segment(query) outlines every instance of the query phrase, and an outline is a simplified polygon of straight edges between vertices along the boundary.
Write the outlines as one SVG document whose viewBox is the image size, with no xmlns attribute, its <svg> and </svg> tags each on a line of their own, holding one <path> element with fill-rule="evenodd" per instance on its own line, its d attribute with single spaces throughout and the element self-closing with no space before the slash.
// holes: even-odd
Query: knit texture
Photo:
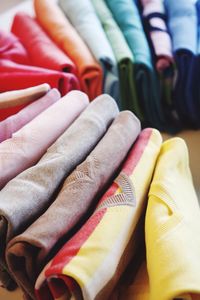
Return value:
<svg viewBox="0 0 200 300">
<path fill-rule="evenodd" d="M 20 90 L 13 90 L 8 92 L 0 93 L 0 121 L 1 121 L 14 114 L 18 112 L 24 107 L 43 96 L 50 90 L 50 86 L 47 84 L 41 84 L 37 86 L 32 86 L 32 87 Z"/>
<path fill-rule="evenodd" d="M 36 100 L 22 109 L 17 113 L 11 116 L 0 122 L 0 142 L 1 142 L 12 137 L 12 134 L 19 130 L 20 129 L 25 125 L 35 118 L 38 115 L 45 110 L 50 106 L 60 99 L 60 94 L 57 89 L 52 89 L 45 95 L 37 100 Z"/>
<path fill-rule="evenodd" d="M 132 239 L 142 212 L 145 208 L 145 201 L 155 164 L 156 159 L 160 149 L 161 141 L 161 136 L 156 130 L 146 129 L 141 134 L 135 145 L 131 150 L 118 176 L 99 202 L 93 214 L 85 224 L 63 247 L 48 265 L 44 269 L 37 281 L 35 286 L 37 299 L 48 299 L 49 295 L 54 298 L 59 298 L 65 295 L 68 295 L 77 299 L 109 299 L 109 296 L 123 271 L 132 257 L 135 246 Z M 145 173 L 143 171 L 145 165 Z"/>
<path fill-rule="evenodd" d="M 102 93 L 102 70 L 100 66 L 96 61 L 90 52 L 88 48 L 69 21 L 66 18 L 64 14 L 57 4 L 52 1 L 44 0 L 34 0 L 34 5 L 37 19 L 41 25 L 58 46 L 69 56 L 76 66 L 78 71 L 78 76 L 80 80 L 81 85 L 81 89 L 88 94 L 90 99 L 93 100 L 94 98 Z"/>
<path fill-rule="evenodd" d="M 23 171 L 34 165 L 42 156 L 46 151 L 56 140 L 71 124 L 87 106 L 88 102 L 87 96 L 81 92 L 77 91 L 73 91 L 62 98 L 62 100 L 57 102 L 35 118 L 29 123 L 13 134 L 11 138 L 6 140 L 0 144 L 0 171 L 1 175 L 0 182 L 0 190 L 13 178 Z"/>
<path fill-rule="evenodd" d="M 146 232 L 147 266 L 149 275 L 150 289 L 150 300 L 189 299 L 200 299 L 200 262 L 199 258 L 200 248 L 200 210 L 197 197 L 195 192 L 189 167 L 188 152 L 185 142 L 179 138 L 175 138 L 165 142 L 162 146 L 160 154 L 157 163 L 153 179 L 150 189 L 146 217 L 146 223 L 145 228 Z"/>
<path fill-rule="evenodd" d="M 30 60 L 33 65 L 49 69 L 54 69 L 54 70 L 66 72 L 76 74 L 76 67 L 69 57 L 52 41 L 38 23 L 37 20 L 24 13 L 17 13 L 14 18 L 12 25 L 11 31 L 18 37 L 23 45 L 26 49 L 28 53 Z"/>
<path fill-rule="evenodd" d="M 120 106 L 119 99 L 119 80 L 118 76 L 117 65 L 112 49 L 108 41 L 105 33 L 97 16 L 93 6 L 90 0 L 81 1 L 75 0 L 77 1 L 71 0 L 72 1 L 59 0 L 59 4 L 66 16 L 75 28 L 92 53 L 93 55 L 102 67 L 104 78 L 104 82 L 103 89 L 104 93 L 111 95 L 117 102 Z"/>
<path fill-rule="evenodd" d="M 133 56 L 124 37 L 111 12 L 107 6 L 104 0 L 92 0 L 95 10 L 98 16 L 112 48 L 117 61 L 119 77 L 120 89 L 120 97 L 121 101 L 122 109 L 128 109 L 135 113 L 142 121 L 143 119 L 143 115 L 139 107 L 136 91 L 135 83 L 133 79 Z"/>
<path fill-rule="evenodd" d="M 16 280 L 23 290 L 34 299 L 34 285 L 37 277 L 46 263 L 50 258 L 50 253 L 58 251 L 59 247 L 55 247 L 61 239 L 68 235 L 73 228 L 80 223 L 90 207 L 95 205 L 97 194 L 101 192 L 115 174 L 120 165 L 123 161 L 134 141 L 137 137 L 140 131 L 140 124 L 139 120 L 135 118 L 133 114 L 129 112 L 122 112 L 116 118 L 108 130 L 105 135 L 89 155 L 84 162 L 77 167 L 64 182 L 62 188 L 54 202 L 44 214 L 37 220 L 23 233 L 10 241 L 6 251 L 8 260 L 9 268 L 15 276 Z M 21 264 L 20 270 L 18 268 L 18 263 L 22 258 L 23 256 L 25 264 Z M 33 252 L 37 252 L 37 256 L 33 258 Z"/>
</svg>

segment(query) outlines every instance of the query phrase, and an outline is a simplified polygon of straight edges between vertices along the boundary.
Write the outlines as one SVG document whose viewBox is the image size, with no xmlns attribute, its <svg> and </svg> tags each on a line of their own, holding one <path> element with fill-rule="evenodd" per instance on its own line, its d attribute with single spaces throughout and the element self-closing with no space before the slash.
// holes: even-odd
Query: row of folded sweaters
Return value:
<svg viewBox="0 0 200 300">
<path fill-rule="evenodd" d="M 86 93 L 91 100 L 104 92 L 114 97 L 121 109 L 130 109 L 141 121 L 143 126 L 153 126 L 162 131 L 175 132 L 185 127 L 199 128 L 200 124 L 200 88 L 198 81 L 200 70 L 200 0 L 195 4 L 193 0 L 183 0 L 179 1 L 169 0 L 86 0 L 82 1 L 66 0 L 53 1 L 43 0 L 34 0 L 36 19 L 20 12 L 15 16 L 10 33 L 0 32 L 0 92 L 9 90 L 25 88 L 46 82 L 59 89 L 63 95 L 73 89 L 80 89 Z"/>
<path fill-rule="evenodd" d="M 61 98 L 58 90 L 51 88 L 46 84 L 26 89 L 1 93 L 0 103 L 8 108 L 18 104 L 21 109 L 17 112 L 10 112 L 10 116 L 0 123 L 0 278 L 2 287 L 12 290 L 17 285 L 23 290 L 25 299 L 51 300 L 55 299 L 116 300 L 170 300 L 174 299 L 195 300 L 200 299 L 200 209 L 190 173 L 187 146 L 181 138 L 173 138 L 162 143 L 162 137 L 158 130 L 150 128 L 142 130 L 139 119 L 130 111 L 119 111 L 115 100 L 106 94 L 99 96 L 90 103 L 87 95 L 80 91 L 72 91 Z"/>
</svg>

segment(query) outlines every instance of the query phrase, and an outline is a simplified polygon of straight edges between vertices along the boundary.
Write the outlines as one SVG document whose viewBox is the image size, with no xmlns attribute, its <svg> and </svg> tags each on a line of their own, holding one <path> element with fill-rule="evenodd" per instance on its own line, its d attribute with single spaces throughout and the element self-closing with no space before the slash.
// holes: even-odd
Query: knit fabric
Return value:
<svg viewBox="0 0 200 300">
<path fill-rule="evenodd" d="M 1 121 L 14 114 L 18 112 L 24 107 L 43 96 L 50 90 L 50 86 L 47 84 L 41 84 L 37 86 L 33 86 L 29 88 L 18 90 L 13 90 L 8 92 L 0 93 L 0 121 Z"/>
<path fill-rule="evenodd" d="M 32 120 L 43 111 L 60 99 L 60 94 L 57 89 L 52 89 L 45 95 L 37 100 L 36 100 L 22 109 L 17 113 L 11 116 L 0 122 L 0 142 L 1 142 L 12 137 L 12 134 L 19 130 L 21 128 Z"/>
<path fill-rule="evenodd" d="M 198 79 L 200 75 L 200 1 L 196 1 L 197 22 L 198 35 L 197 46 L 197 52 L 196 56 L 193 56 L 190 67 L 191 69 L 190 76 L 188 80 L 188 93 L 189 97 L 193 99 L 193 101 L 190 106 L 190 119 L 192 119 L 193 123 L 194 126 L 195 124 L 197 128 L 198 127 L 200 126 L 199 114 L 198 113 L 200 109 L 200 90 L 199 83 Z"/>
<path fill-rule="evenodd" d="M 118 113 L 118 109 L 114 100 L 110 96 L 102 95 L 90 104 L 87 108 L 77 119 L 56 141 L 47 151 L 45 155 L 40 160 L 36 165 L 24 171 L 13 179 L 1 190 L 0 197 L 0 245 L 1 251 L 0 256 L 1 266 L 0 279 L 7 279 L 3 283 L 5 287 L 10 283 L 6 275 L 6 268 L 4 251 L 7 243 L 15 236 L 21 233 L 37 219 L 48 207 L 55 199 L 59 187 L 62 182 L 76 166 L 82 162 L 91 151 L 105 132 L 110 124 Z M 83 107 L 87 105 L 87 96 L 82 93 L 82 97 L 78 99 L 83 103 Z M 78 92 L 73 92 L 77 95 Z M 49 127 L 46 131 L 49 132 Z"/>
<path fill-rule="evenodd" d="M 135 118 L 133 114 L 129 112 L 121 112 L 116 118 L 104 136 L 94 149 L 89 155 L 84 162 L 77 167 L 65 181 L 59 194 L 55 201 L 43 215 L 37 220 L 23 233 L 12 240 L 7 247 L 7 259 L 10 271 L 14 274 L 16 280 L 23 290 L 34 299 L 34 285 L 37 277 L 45 264 L 50 257 L 50 253 L 54 252 L 59 249 L 56 245 L 63 238 L 67 236 L 74 227 L 78 225 L 88 211 L 90 207 L 95 205 L 97 194 L 103 191 L 106 185 L 113 177 L 121 164 L 139 133 L 140 129 L 140 124 L 139 120 Z M 17 264 L 24 257 L 25 264 L 21 266 L 19 271 Z M 32 253 L 36 251 L 38 254 L 34 259 Z"/>
<path fill-rule="evenodd" d="M 177 73 L 174 91 L 173 99 L 177 111 L 184 124 L 190 122 L 195 121 L 195 113 L 196 115 L 194 100 L 191 91 L 191 81 L 193 70 L 192 71 L 193 65 L 192 61 L 197 52 L 197 15 L 195 5 L 193 1 L 189 1 L 185 0 L 181 1 L 166 0 L 164 1 L 167 13 L 168 19 L 168 25 L 172 40 L 173 52 L 177 68 Z"/>
<path fill-rule="evenodd" d="M 163 129 L 163 125 L 165 121 L 164 114 L 162 108 L 158 91 L 158 84 L 152 63 L 151 55 L 148 43 L 145 35 L 143 29 L 138 9 L 134 1 L 132 0 L 119 0 L 115 1 L 109 0 L 105 0 L 108 6 L 112 12 L 115 19 L 123 33 L 130 48 L 132 52 L 134 59 L 134 78 L 136 85 L 139 102 L 141 108 L 145 114 L 145 118 L 150 124 L 155 126 L 160 129 Z"/>
<path fill-rule="evenodd" d="M 120 96 L 122 107 L 122 109 L 128 109 L 132 111 L 142 120 L 144 119 L 143 114 L 139 106 L 136 90 L 135 83 L 133 79 L 133 56 L 123 35 L 123 34 L 114 19 L 111 12 L 107 6 L 104 0 L 92 0 L 95 10 L 98 16 L 112 48 L 117 61 L 118 67 L 119 78 L 120 86 Z"/>
<path fill-rule="evenodd" d="M 100 66 L 96 61 L 85 44 L 80 37 L 77 32 L 71 24 L 66 18 L 64 14 L 54 1 L 42 0 L 34 0 L 34 5 L 37 19 L 41 25 L 49 35 L 55 42 L 73 61 L 77 68 L 82 90 L 87 93 L 92 101 L 94 98 L 102 93 L 102 70 Z"/>
<path fill-rule="evenodd" d="M 164 112 L 168 121 L 168 130 L 173 131 L 180 130 L 180 124 L 172 99 L 173 84 L 174 80 L 175 70 L 174 60 L 172 50 L 172 45 L 171 38 L 168 31 L 166 21 L 166 14 L 164 6 L 162 0 L 139 0 L 142 4 L 143 9 L 142 13 L 144 26 L 152 51 L 154 55 L 155 63 L 159 78 L 160 82 L 161 98 L 162 103 L 164 107 Z"/>
<path fill-rule="evenodd" d="M 69 57 L 52 41 L 38 23 L 37 20 L 23 13 L 17 13 L 14 18 L 11 30 L 20 40 L 23 45 L 26 49 L 28 53 L 30 60 L 31 64 L 44 68 L 76 74 L 76 67 Z"/>
<path fill-rule="evenodd" d="M 88 103 L 88 97 L 81 92 L 73 91 L 62 98 L 62 100 L 57 102 L 42 113 L 18 131 L 13 134 L 11 138 L 6 140 L 0 144 L 0 171 L 1 175 L 0 180 L 0 189 L 4 187 L 10 180 L 23 171 L 34 165 L 42 156 L 46 151 L 55 141 L 71 124 L 85 108 Z"/>
<path fill-rule="evenodd" d="M 15 90 L 22 89 L 30 87 L 44 83 L 48 83 L 52 88 L 57 88 L 60 92 L 62 96 L 66 95 L 69 91 L 80 88 L 78 79 L 75 75 L 68 73 L 61 72 L 54 70 L 47 69 L 39 67 L 19 64 L 8 60 L 2 59 L 0 62 L 0 70 L 1 74 L 0 81 L 0 92 L 10 91 Z"/>
<path fill-rule="evenodd" d="M 75 0 L 77 1 L 72 0 L 70 1 L 60 0 L 59 3 L 60 6 L 63 10 L 66 16 L 75 28 L 89 48 L 92 53 L 96 59 L 102 67 L 103 72 L 104 76 L 104 82 L 103 91 L 108 94 L 112 96 L 117 102 L 119 105 L 119 83 L 117 67 L 116 61 L 111 47 L 107 39 L 106 35 L 96 14 L 93 6 L 90 0 L 81 1 Z"/>
<path fill-rule="evenodd" d="M 145 208 L 145 200 L 157 157 L 161 144 L 161 136 L 156 130 L 146 129 L 141 134 L 135 145 L 131 150 L 125 162 L 119 175 L 104 195 L 98 204 L 93 214 L 81 229 L 67 242 L 50 263 L 46 266 L 36 282 L 36 293 L 37 299 L 55 299 L 69 296 L 78 299 L 108 299 L 112 290 L 129 261 L 133 253 L 135 246 L 132 239 L 142 212 Z"/>
<path fill-rule="evenodd" d="M 156 67 L 159 72 L 161 72 L 169 67 L 173 63 L 173 59 L 171 39 L 167 29 L 166 20 L 166 16 L 164 6 L 162 0 L 141 0 L 143 8 L 143 17 L 145 22 L 146 28 L 151 39 L 154 51 L 156 58 Z"/>
<path fill-rule="evenodd" d="M 185 142 L 179 138 L 175 138 L 165 142 L 162 146 L 149 192 L 149 197 L 146 218 L 146 223 L 145 228 L 146 232 L 147 266 L 149 275 L 150 289 L 150 300 L 190 299 L 195 300 L 200 298 L 200 262 L 199 258 L 200 248 L 200 211 L 197 197 L 195 192 L 189 167 L 188 152 Z"/>
<path fill-rule="evenodd" d="M 0 31 L 0 59 L 7 59 L 18 63 L 25 64 L 29 64 L 29 58 L 28 54 L 26 50 L 23 46 L 19 40 L 15 35 L 10 32 L 8 32 Z"/>
</svg>

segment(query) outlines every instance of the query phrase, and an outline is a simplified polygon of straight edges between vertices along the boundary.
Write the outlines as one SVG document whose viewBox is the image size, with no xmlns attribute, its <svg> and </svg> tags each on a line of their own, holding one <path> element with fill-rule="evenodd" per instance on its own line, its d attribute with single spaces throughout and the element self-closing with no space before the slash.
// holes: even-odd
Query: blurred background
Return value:
<svg viewBox="0 0 200 300">
<path fill-rule="evenodd" d="M 4 1 L 0 1 L 0 13 L 2 13 L 6 11 L 8 9 L 14 6 L 15 5 L 16 5 L 24 1 L 27 1 L 25 0 L 8 0 Z"/>
</svg>

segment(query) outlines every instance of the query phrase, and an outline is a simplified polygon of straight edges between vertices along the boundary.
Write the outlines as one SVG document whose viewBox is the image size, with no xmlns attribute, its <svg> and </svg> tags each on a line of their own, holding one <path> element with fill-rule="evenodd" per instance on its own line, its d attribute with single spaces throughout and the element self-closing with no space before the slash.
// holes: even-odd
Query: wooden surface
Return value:
<svg viewBox="0 0 200 300">
<path fill-rule="evenodd" d="M 189 149 L 190 159 L 190 164 L 193 177 L 194 183 L 199 199 L 200 199 L 200 131 L 185 131 L 177 135 L 185 139 Z M 13 15 L 18 11 L 23 11 L 33 15 L 33 10 L 31 0 L 8 0 L 4 1 L 0 0 L 0 13 L 4 12 L 1 16 L 1 29 L 9 30 L 11 24 Z M 14 292 L 7 292 L 0 288 L 0 300 L 23 300 L 22 293 L 18 290 Z M 172 137 L 167 134 L 163 134 L 163 140 Z M 14 5 L 19 4 L 18 7 Z"/>
</svg>

